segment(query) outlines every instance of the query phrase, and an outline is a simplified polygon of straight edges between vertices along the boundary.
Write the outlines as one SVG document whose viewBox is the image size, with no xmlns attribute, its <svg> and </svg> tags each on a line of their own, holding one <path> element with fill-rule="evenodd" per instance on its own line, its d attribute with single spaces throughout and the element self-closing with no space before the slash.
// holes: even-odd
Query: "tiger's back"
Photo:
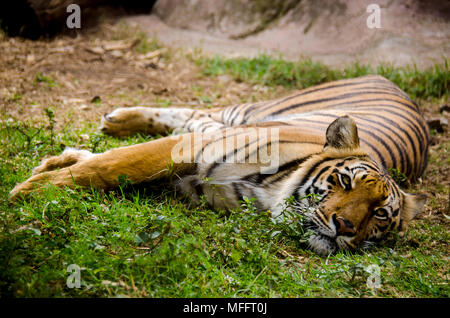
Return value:
<svg viewBox="0 0 450 318">
<path fill-rule="evenodd" d="M 331 122 L 340 116 L 349 115 L 357 124 L 361 145 L 370 155 L 387 169 L 397 169 L 410 179 L 414 181 L 422 175 L 426 167 L 430 135 L 428 127 L 417 106 L 403 91 L 390 81 L 380 76 L 370 76 L 331 82 L 299 91 L 287 97 L 266 102 L 242 104 L 228 107 L 221 111 L 210 114 L 211 118 L 228 126 L 237 126 L 266 123 L 266 126 L 276 125 L 285 126 L 296 129 L 298 136 L 316 136 L 325 142 L 324 133 Z M 197 130 L 203 129 L 200 124 Z"/>
</svg>

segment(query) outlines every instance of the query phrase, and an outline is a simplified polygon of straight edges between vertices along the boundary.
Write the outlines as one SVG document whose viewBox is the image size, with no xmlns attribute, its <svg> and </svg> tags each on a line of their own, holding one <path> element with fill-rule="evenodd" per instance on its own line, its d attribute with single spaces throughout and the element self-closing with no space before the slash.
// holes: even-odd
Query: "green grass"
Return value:
<svg viewBox="0 0 450 318">
<path fill-rule="evenodd" d="M 448 297 L 448 229 L 443 225 L 424 220 L 415 223 L 404 238 L 394 235 L 379 246 L 362 253 L 340 253 L 324 258 L 318 256 L 306 249 L 300 220 L 287 216 L 285 222 L 274 222 L 267 213 L 256 213 L 251 199 L 246 200 L 240 209 L 226 213 L 222 211 L 212 211 L 205 205 L 195 206 L 166 185 L 132 186 L 123 180 L 121 189 L 106 193 L 93 190 L 47 188 L 41 195 L 32 195 L 30 200 L 13 205 L 7 202 L 8 193 L 16 183 L 25 180 L 42 157 L 54 152 L 59 154 L 67 145 L 99 152 L 115 147 L 147 141 L 148 136 L 137 136 L 122 140 L 96 134 L 94 124 L 87 123 L 80 130 L 67 126 L 59 131 L 53 131 L 46 127 L 2 118 L 0 125 L 0 263 L 0 295 L 20 297 L 91 297 L 141 296 L 158 297 L 356 297 L 369 296 L 392 297 Z M 68 288 L 66 284 L 69 274 L 66 269 L 71 263 L 81 267 L 81 288 Z M 368 269 L 371 264 L 380 267 L 381 287 L 374 290 L 369 288 L 367 282 L 371 275 Z M 89 141 L 82 141 L 80 134 L 89 134 Z"/>
<path fill-rule="evenodd" d="M 251 199 L 246 199 L 238 210 L 227 212 L 210 210 L 206 204 L 195 206 L 165 183 L 141 186 L 131 185 L 123 175 L 120 181 L 121 187 L 110 192 L 82 189 L 58 189 L 50 186 L 41 194 L 33 194 L 29 200 L 10 205 L 7 199 L 9 191 L 18 183 L 29 177 L 32 170 L 44 156 L 61 153 L 68 146 L 100 152 L 116 147 L 145 142 L 153 137 L 138 135 L 124 140 L 105 136 L 96 132 L 94 124 L 87 122 L 80 129 L 68 125 L 57 131 L 53 125 L 61 114 L 49 106 L 44 113 L 47 123 L 20 122 L 0 115 L 0 249 L 0 297 L 121 297 L 367 297 L 449 297 L 448 241 L 449 231 L 445 223 L 425 219 L 415 222 L 403 238 L 394 233 L 378 246 L 356 253 L 342 252 L 326 257 L 318 256 L 307 249 L 301 220 L 288 214 L 283 222 L 276 222 L 266 213 L 257 213 Z M 381 66 L 374 69 L 357 63 L 342 70 L 337 70 L 309 60 L 294 62 L 262 55 L 253 59 L 237 58 L 233 59 L 200 57 L 195 59 L 205 77 L 229 73 L 236 80 L 260 85 L 302 88 L 333 80 L 371 74 L 380 74 L 392 80 L 414 98 L 432 99 L 448 97 L 448 60 L 425 71 L 419 71 L 416 67 L 397 68 Z M 68 288 L 67 283 L 70 274 L 66 268 L 75 263 L 81 270 L 81 288 Z M 160 48 L 158 43 L 139 34 L 141 40 L 135 49 L 143 54 Z M 374 277 L 370 269 L 375 264 L 380 270 L 380 288 L 370 289 L 370 281 Z M 57 84 L 51 77 L 38 73 L 34 82 L 51 88 Z M 215 97 L 206 96 L 200 86 L 192 86 L 193 93 L 205 103 L 211 103 Z M 156 98 L 154 102 L 162 107 L 172 104 L 169 99 Z M 398 182 L 405 178 L 396 171 L 390 171 Z M 14 95 L 11 101 L 20 101 L 23 97 Z M 439 205 L 432 199 L 431 206 Z M 119 40 L 126 35 L 117 34 Z"/>
<path fill-rule="evenodd" d="M 34 84 L 42 83 L 46 84 L 47 87 L 52 88 L 50 87 L 54 87 L 57 85 L 55 81 L 49 76 L 47 76 L 41 73 L 37 73 L 35 76 L 34 80 Z"/>
<path fill-rule="evenodd" d="M 143 54 L 157 50 L 162 48 L 159 42 L 155 39 L 149 39 L 146 34 L 145 32 L 138 32 L 138 36 L 139 42 L 135 48 L 137 52 Z"/>
<path fill-rule="evenodd" d="M 118 25 L 113 34 L 109 34 L 104 36 L 111 36 L 111 40 L 125 40 L 134 39 L 138 41 L 134 49 L 137 53 L 143 54 L 160 49 L 162 46 L 156 38 L 149 38 L 147 34 L 138 27 L 133 27 L 128 24 L 124 22 L 118 23 Z"/>
<path fill-rule="evenodd" d="M 213 76 L 224 74 L 231 74 L 235 80 L 269 86 L 279 85 L 290 88 L 304 88 L 326 82 L 342 79 L 374 74 L 382 75 L 392 81 L 413 98 L 439 98 L 448 93 L 449 87 L 449 60 L 445 57 L 442 64 L 438 64 L 426 70 L 418 70 L 416 66 L 400 67 L 394 67 L 390 65 L 381 65 L 375 68 L 357 63 L 347 66 L 342 70 L 333 69 L 319 62 L 313 62 L 310 58 L 294 62 L 266 55 L 261 55 L 254 58 L 225 58 L 220 56 L 210 57 L 201 56 L 195 59 L 196 63 L 200 66 L 204 75 Z"/>
</svg>

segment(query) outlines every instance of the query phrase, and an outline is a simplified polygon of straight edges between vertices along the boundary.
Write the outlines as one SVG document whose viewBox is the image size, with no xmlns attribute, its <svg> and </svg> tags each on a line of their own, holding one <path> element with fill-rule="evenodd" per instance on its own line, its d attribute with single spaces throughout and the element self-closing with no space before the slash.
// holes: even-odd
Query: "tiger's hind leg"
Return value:
<svg viewBox="0 0 450 318">
<path fill-rule="evenodd" d="M 172 133 L 176 134 L 188 132 L 206 132 L 223 128 L 224 124 L 211 118 L 210 114 L 201 110 L 196 110 L 185 108 L 161 108 L 141 107 L 135 107 L 119 108 L 108 114 L 106 114 L 102 117 L 100 129 L 104 133 L 115 136 L 128 136 L 140 132 L 148 134 L 159 134 Z"/>
</svg>

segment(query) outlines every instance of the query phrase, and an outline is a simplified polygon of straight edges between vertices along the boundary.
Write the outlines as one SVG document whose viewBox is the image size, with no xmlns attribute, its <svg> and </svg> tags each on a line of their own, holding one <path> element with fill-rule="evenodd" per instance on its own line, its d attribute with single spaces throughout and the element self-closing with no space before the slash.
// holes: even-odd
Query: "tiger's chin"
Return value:
<svg viewBox="0 0 450 318">
<path fill-rule="evenodd" d="M 326 256 L 337 252 L 341 250 L 350 250 L 349 244 L 346 242 L 346 238 L 339 236 L 335 237 L 331 237 L 327 235 L 317 232 L 310 234 L 308 240 L 308 244 L 311 250 L 318 254 L 322 256 Z"/>
<path fill-rule="evenodd" d="M 325 256 L 333 253 L 337 251 L 338 247 L 336 241 L 332 238 L 328 236 L 319 233 L 315 233 L 310 235 L 308 239 L 308 244 L 311 250 L 312 250 L 316 253 L 322 256 Z"/>
</svg>

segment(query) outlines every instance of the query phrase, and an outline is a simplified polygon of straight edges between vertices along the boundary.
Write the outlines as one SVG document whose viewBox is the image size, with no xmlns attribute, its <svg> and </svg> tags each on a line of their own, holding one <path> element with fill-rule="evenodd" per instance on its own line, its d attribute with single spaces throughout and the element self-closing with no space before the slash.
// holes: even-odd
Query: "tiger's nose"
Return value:
<svg viewBox="0 0 450 318">
<path fill-rule="evenodd" d="M 333 222 L 336 228 L 336 231 L 337 235 L 349 236 L 353 236 L 357 233 L 356 232 L 354 225 L 349 221 L 342 217 L 337 217 L 335 213 L 333 216 Z"/>
</svg>

